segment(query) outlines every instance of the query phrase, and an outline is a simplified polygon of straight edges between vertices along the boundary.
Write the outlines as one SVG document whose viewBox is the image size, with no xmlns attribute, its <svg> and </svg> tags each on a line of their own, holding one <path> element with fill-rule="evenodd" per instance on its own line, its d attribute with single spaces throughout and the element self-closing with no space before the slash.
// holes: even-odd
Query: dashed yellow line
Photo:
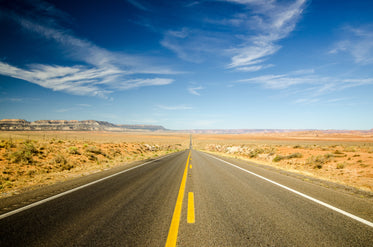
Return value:
<svg viewBox="0 0 373 247">
<path fill-rule="evenodd" d="M 189 162 L 191 154 L 191 152 L 189 152 L 189 153 L 185 168 L 180 187 L 175 207 L 170 227 L 165 247 L 172 247 L 176 246 L 178 233 L 179 226 L 183 200 L 186 184 Z"/>
<path fill-rule="evenodd" d="M 194 222 L 195 224 L 195 217 L 194 200 L 194 194 L 193 192 L 189 192 L 188 195 L 188 204 L 187 219 L 187 223 L 193 224 Z"/>
</svg>

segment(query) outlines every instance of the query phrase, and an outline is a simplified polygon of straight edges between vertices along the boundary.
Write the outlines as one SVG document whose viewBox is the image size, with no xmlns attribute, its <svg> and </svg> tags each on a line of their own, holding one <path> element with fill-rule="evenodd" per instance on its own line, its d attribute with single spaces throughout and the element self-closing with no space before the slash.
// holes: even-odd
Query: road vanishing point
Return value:
<svg viewBox="0 0 373 247">
<path fill-rule="evenodd" d="M 142 163 L 136 163 L 41 189 L 19 197 L 1 199 L 0 204 L 0 246 L 318 246 L 373 246 L 373 207 L 372 200 L 307 181 L 280 171 L 245 161 L 221 157 L 190 149 Z"/>
</svg>

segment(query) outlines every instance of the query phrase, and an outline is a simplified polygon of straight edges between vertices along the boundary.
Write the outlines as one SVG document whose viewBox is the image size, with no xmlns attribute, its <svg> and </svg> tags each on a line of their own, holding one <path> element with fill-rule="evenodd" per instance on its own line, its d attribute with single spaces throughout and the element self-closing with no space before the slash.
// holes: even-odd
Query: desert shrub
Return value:
<svg viewBox="0 0 373 247">
<path fill-rule="evenodd" d="M 62 155 L 61 154 L 57 154 L 52 160 L 52 163 L 59 164 L 63 165 L 67 163 L 67 162 L 66 158 Z"/>
<path fill-rule="evenodd" d="M 34 163 L 33 156 L 37 154 L 38 154 L 38 150 L 35 147 L 31 142 L 25 142 L 22 147 L 18 150 L 10 154 L 9 157 L 10 162 L 15 163 L 29 164 L 33 164 Z"/>
<path fill-rule="evenodd" d="M 316 164 L 314 167 L 314 169 L 320 169 L 324 166 L 321 164 Z"/>
<path fill-rule="evenodd" d="M 77 147 L 70 147 L 69 149 L 69 153 L 72 154 L 80 155 L 81 154 L 78 149 Z"/>
<path fill-rule="evenodd" d="M 275 155 L 277 156 L 273 159 L 273 162 L 278 162 L 284 159 L 300 158 L 301 158 L 304 156 L 300 153 L 294 153 L 286 156 L 279 155 Z"/>
<path fill-rule="evenodd" d="M 87 147 L 86 151 L 90 153 L 97 154 L 95 155 L 102 154 L 100 155 L 106 156 L 106 155 L 101 149 L 94 146 L 91 146 Z"/>
<path fill-rule="evenodd" d="M 111 149 L 110 151 L 111 153 L 114 157 L 119 156 L 121 155 L 121 151 L 118 149 Z"/>
<path fill-rule="evenodd" d="M 329 154 L 325 154 L 324 157 L 327 159 L 333 158 L 335 155 L 331 153 L 327 153 Z"/>
<path fill-rule="evenodd" d="M 267 151 L 261 148 L 256 148 L 252 150 L 248 153 L 248 155 L 250 158 L 254 158 L 258 156 L 260 154 L 266 153 L 264 152 Z"/>
<path fill-rule="evenodd" d="M 98 160 L 98 158 L 96 157 L 97 156 L 91 153 L 88 153 L 87 156 L 89 160 L 94 161 Z"/>
<path fill-rule="evenodd" d="M 351 146 L 349 147 L 345 147 L 344 150 L 346 152 L 356 152 L 356 151 L 355 147 Z"/>
<path fill-rule="evenodd" d="M 337 169 L 341 169 L 345 168 L 346 164 L 345 161 L 344 163 L 341 163 L 337 164 L 337 168 L 336 166 Z"/>
<path fill-rule="evenodd" d="M 35 174 L 36 174 L 36 170 L 29 170 L 29 172 L 28 170 L 26 174 L 31 177 Z"/>
<path fill-rule="evenodd" d="M 272 161 L 274 162 L 278 162 L 286 158 L 285 157 L 285 156 L 280 155 L 276 155 L 276 157 L 274 157 Z"/>
<path fill-rule="evenodd" d="M 62 154 L 58 154 L 52 159 L 51 163 L 57 168 L 59 168 L 60 171 L 68 170 L 72 170 L 70 169 L 74 168 L 74 165 L 68 162 L 68 161 Z"/>
<path fill-rule="evenodd" d="M 344 154 L 344 153 L 338 150 L 336 150 L 335 149 L 334 154 L 341 155 L 339 154 Z"/>
<path fill-rule="evenodd" d="M 6 141 L 8 140 L 1 140 L 0 144 L 0 148 L 10 149 L 11 148 L 15 148 L 16 146 L 13 142 L 12 140 Z"/>
<path fill-rule="evenodd" d="M 322 165 L 326 163 L 330 160 L 324 156 L 320 155 L 314 156 L 313 155 L 307 159 L 306 162 L 307 165 L 311 165 L 312 166 L 316 169 L 320 169 L 324 166 Z"/>
<path fill-rule="evenodd" d="M 287 159 L 297 158 L 301 158 L 304 156 L 300 153 L 294 153 L 289 155 L 288 154 Z"/>
</svg>

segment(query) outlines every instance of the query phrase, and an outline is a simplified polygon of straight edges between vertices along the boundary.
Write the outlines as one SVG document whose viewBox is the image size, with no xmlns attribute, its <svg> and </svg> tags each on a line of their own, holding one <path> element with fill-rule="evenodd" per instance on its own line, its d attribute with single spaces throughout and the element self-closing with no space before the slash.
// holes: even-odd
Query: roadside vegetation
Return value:
<svg viewBox="0 0 373 247">
<path fill-rule="evenodd" d="M 362 138 L 363 141 L 356 141 L 357 137 L 354 137 L 353 141 L 343 138 L 330 140 L 325 137 L 315 137 L 312 141 L 308 136 L 303 138 L 298 136 L 294 138 L 274 136 L 234 135 L 194 135 L 194 146 L 200 150 L 227 156 L 242 159 L 250 160 L 259 163 L 276 167 L 282 169 L 351 186 L 368 191 L 373 192 L 373 137 Z"/>
<path fill-rule="evenodd" d="M 189 136 L 155 135 L 127 135 L 120 133 L 115 134 L 101 133 L 74 133 L 77 135 L 67 137 L 65 133 L 45 133 L 41 132 L 37 133 L 16 133 L 0 132 L 1 136 L 0 143 L 0 197 L 8 196 L 12 194 L 17 193 L 25 189 L 53 183 L 75 177 L 85 175 L 114 167 L 120 165 L 139 160 L 143 160 L 178 151 L 188 148 L 187 144 Z M 28 134 L 32 134 L 35 139 L 31 139 Z"/>
</svg>

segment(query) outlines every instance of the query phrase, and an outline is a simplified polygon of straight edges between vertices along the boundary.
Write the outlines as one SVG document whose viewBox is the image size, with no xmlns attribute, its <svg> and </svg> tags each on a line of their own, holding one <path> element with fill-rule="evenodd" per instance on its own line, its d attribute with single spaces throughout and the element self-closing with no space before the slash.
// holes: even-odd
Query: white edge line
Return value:
<svg viewBox="0 0 373 247">
<path fill-rule="evenodd" d="M 172 154 L 167 155 L 158 159 L 152 160 L 141 164 L 123 171 L 116 173 L 100 179 L 81 186 L 75 188 L 61 193 L 47 198 L 17 209 L 6 213 L 1 215 L 0 216 L 0 220 L 10 216 L 26 210 L 45 203 L 47 202 L 66 195 L 76 191 L 92 185 L 108 179 L 113 177 L 127 172 L 132 170 L 143 166 L 148 164 L 165 158 L 175 154 L 176 153 L 172 153 Z"/>
<path fill-rule="evenodd" d="M 235 165 L 226 161 L 206 153 L 203 153 L 213 158 L 221 161 L 234 167 L 253 175 L 257 177 L 267 181 L 278 186 L 294 193 L 321 205 L 337 212 L 353 219 L 371 227 L 373 227 L 373 223 L 369 221 L 342 210 L 326 203 L 307 195 L 283 185 L 252 172 Z"/>
</svg>

